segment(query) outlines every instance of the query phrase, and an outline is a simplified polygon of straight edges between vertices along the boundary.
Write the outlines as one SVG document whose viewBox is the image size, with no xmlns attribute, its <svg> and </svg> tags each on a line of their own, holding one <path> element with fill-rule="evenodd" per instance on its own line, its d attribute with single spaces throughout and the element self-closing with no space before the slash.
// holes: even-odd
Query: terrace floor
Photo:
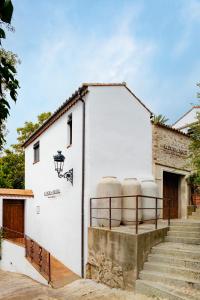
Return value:
<svg viewBox="0 0 200 300">
<path fill-rule="evenodd" d="M 136 234 L 136 226 L 134 225 L 121 225 L 117 227 L 112 227 L 112 231 L 125 233 L 132 234 Z M 138 225 L 138 234 L 140 234 L 146 232 L 155 230 L 155 223 L 151 222 L 147 222 Z M 165 220 L 161 219 L 163 220 L 158 220 L 157 229 L 165 228 L 168 227 L 168 220 Z M 106 230 L 110 230 L 109 229 L 108 227 L 100 227 L 94 226 L 92 227 L 104 229 Z M 180 221 L 180 219 L 173 219 L 173 221 Z"/>
</svg>

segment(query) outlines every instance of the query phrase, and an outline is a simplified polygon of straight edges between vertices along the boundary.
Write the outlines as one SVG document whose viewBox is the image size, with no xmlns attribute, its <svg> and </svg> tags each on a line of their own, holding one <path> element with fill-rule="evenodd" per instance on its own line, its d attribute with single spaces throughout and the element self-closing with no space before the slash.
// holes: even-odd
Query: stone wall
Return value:
<svg viewBox="0 0 200 300">
<path fill-rule="evenodd" d="M 163 125 L 153 125 L 153 147 L 152 151 L 153 155 L 153 160 L 154 164 L 159 164 L 174 168 L 188 171 L 190 168 L 189 163 L 187 158 L 189 153 L 190 136 L 172 129 L 167 126 Z"/>
<path fill-rule="evenodd" d="M 143 267 L 143 265 L 152 247 L 164 240 L 164 236 L 167 234 L 168 228 L 166 228 L 155 230 L 137 235 L 128 233 L 113 231 L 101 228 L 89 228 L 88 231 L 89 238 L 88 253 L 88 259 L 86 277 L 108 285 L 111 287 L 120 288 L 128 290 L 134 289 L 134 284 L 139 272 Z"/>
</svg>

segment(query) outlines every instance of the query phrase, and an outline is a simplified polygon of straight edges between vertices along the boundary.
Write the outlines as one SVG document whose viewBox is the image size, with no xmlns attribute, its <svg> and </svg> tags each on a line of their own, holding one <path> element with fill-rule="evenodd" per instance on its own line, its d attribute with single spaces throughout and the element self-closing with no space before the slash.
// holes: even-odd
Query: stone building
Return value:
<svg viewBox="0 0 200 300">
<path fill-rule="evenodd" d="M 155 177 L 157 183 L 159 187 L 160 196 L 172 199 L 171 218 L 185 218 L 187 215 L 187 207 L 189 203 L 190 195 L 190 190 L 186 180 L 191 171 L 188 160 L 188 151 L 190 140 L 189 135 L 183 132 L 169 126 L 161 124 L 152 124 L 153 128 L 152 132 L 153 136 L 152 152 L 153 158 L 153 173 Z M 167 219 L 168 214 L 167 207 L 168 207 L 167 200 L 164 200 L 163 207 L 163 217 Z"/>
</svg>

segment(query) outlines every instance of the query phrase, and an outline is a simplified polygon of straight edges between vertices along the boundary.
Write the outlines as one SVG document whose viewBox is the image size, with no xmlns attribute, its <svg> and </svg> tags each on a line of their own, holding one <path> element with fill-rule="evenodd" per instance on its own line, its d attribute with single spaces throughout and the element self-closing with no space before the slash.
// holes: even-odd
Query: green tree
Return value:
<svg viewBox="0 0 200 300">
<path fill-rule="evenodd" d="M 12 145 L 12 147 L 15 151 L 20 153 L 24 151 L 23 150 L 22 146 L 26 140 L 30 137 L 30 135 L 40 127 L 51 115 L 51 113 L 49 112 L 44 112 L 46 113 L 41 113 L 41 114 L 37 116 L 37 122 L 35 123 L 28 121 L 30 122 L 25 122 L 23 127 L 17 128 L 17 133 L 18 135 L 17 140 L 17 144 Z"/>
<path fill-rule="evenodd" d="M 194 172 L 191 178 L 191 180 L 192 178 L 194 185 L 196 181 L 196 185 L 200 185 L 200 113 L 197 113 L 197 122 L 191 125 L 190 130 L 190 135 L 192 139 L 189 149 L 190 153 L 190 159 L 192 168 L 194 171 Z"/>
<path fill-rule="evenodd" d="M 197 113 L 196 120 L 190 127 L 189 132 L 192 139 L 191 140 L 190 146 L 189 149 L 189 154 L 191 165 L 193 171 L 192 175 L 188 178 L 189 183 L 191 184 L 194 189 L 194 190 L 200 187 L 200 113 Z M 200 98 L 200 93 L 197 93 L 197 98 Z M 200 83 L 199 83 L 197 85 L 200 89 Z"/>
<path fill-rule="evenodd" d="M 158 115 L 154 115 L 152 119 L 153 123 L 156 124 L 165 124 L 168 120 L 169 119 L 164 116 L 165 115 L 160 114 Z"/>
<path fill-rule="evenodd" d="M 8 100 L 11 99 L 16 103 L 17 97 L 17 90 L 19 87 L 19 83 L 16 77 L 16 70 L 17 56 L 11 52 L 5 50 L 1 48 L 0 53 L 0 150 L 5 141 L 4 130 L 3 132 L 2 127 L 9 114 L 10 105 Z M 2 47 L 2 39 L 6 39 L 6 34 L 4 28 L 10 29 L 12 28 L 10 25 L 13 13 L 13 6 L 11 0 L 0 0 L 0 46 Z"/>
<path fill-rule="evenodd" d="M 24 151 L 22 145 L 29 136 L 36 130 L 52 115 L 49 111 L 48 113 L 44 113 L 40 114 L 37 118 L 37 123 L 29 122 L 25 122 L 24 126 L 17 129 L 18 136 L 17 139 L 17 144 L 12 145 L 9 149 L 4 150 L 2 155 L 0 158 L 0 188 L 13 188 L 24 189 L 24 172 L 25 166 L 24 155 Z"/>
<path fill-rule="evenodd" d="M 200 98 L 200 93 L 198 91 L 197 94 L 197 98 Z M 197 83 L 197 85 L 200 89 L 200 83 Z"/>
<path fill-rule="evenodd" d="M 16 153 L 12 150 L 6 149 L 8 150 L 5 150 L 4 154 L 0 159 L 0 187 L 8 188 L 12 188 L 23 189 L 24 187 L 24 154 L 22 153 Z"/>
</svg>

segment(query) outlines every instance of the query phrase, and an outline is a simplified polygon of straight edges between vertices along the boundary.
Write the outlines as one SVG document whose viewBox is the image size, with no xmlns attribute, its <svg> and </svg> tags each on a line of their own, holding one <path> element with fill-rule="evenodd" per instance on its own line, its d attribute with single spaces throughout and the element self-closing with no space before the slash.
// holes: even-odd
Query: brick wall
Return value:
<svg viewBox="0 0 200 300">
<path fill-rule="evenodd" d="M 192 201 L 194 205 L 200 206 L 200 194 L 193 194 L 192 197 Z"/>
</svg>

